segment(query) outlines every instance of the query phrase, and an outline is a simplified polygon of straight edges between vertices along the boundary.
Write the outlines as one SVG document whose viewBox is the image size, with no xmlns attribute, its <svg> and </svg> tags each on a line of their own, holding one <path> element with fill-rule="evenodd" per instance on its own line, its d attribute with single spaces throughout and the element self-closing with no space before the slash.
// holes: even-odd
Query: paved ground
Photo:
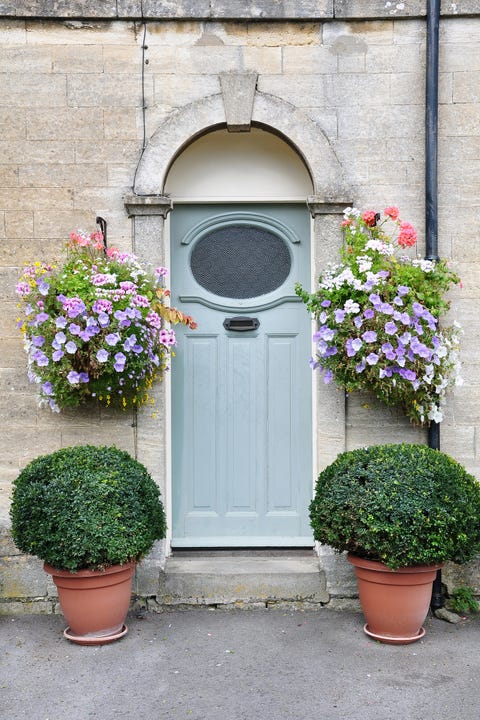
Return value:
<svg viewBox="0 0 480 720">
<path fill-rule="evenodd" d="M 427 635 L 419 642 L 404 646 L 381 645 L 364 635 L 362 615 L 350 611 L 234 610 L 190 610 L 128 617 L 129 632 L 122 640 L 110 645 L 91 647 L 74 645 L 63 638 L 64 619 L 60 616 L 0 617 L 0 720 L 75 720 L 128 718 L 146 720 L 450 720 L 478 720 L 480 716 L 480 616 L 455 625 L 429 617 L 425 624 Z"/>
</svg>

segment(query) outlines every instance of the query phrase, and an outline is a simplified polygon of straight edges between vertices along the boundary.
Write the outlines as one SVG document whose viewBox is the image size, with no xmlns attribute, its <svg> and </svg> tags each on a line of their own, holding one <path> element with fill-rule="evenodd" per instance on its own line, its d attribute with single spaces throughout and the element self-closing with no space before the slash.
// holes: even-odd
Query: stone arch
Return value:
<svg viewBox="0 0 480 720">
<path fill-rule="evenodd" d="M 310 173 L 314 188 L 314 196 L 328 202 L 343 201 L 343 175 L 341 166 L 330 143 L 318 125 L 301 110 L 281 99 L 265 93 L 255 92 L 251 118 L 252 123 L 281 136 L 294 147 L 303 160 Z M 172 112 L 156 130 L 146 147 L 139 165 L 133 190 L 135 195 L 145 196 L 162 195 L 167 174 L 171 164 L 187 144 L 207 131 L 226 126 L 224 99 L 221 92 L 184 106 Z"/>
</svg>

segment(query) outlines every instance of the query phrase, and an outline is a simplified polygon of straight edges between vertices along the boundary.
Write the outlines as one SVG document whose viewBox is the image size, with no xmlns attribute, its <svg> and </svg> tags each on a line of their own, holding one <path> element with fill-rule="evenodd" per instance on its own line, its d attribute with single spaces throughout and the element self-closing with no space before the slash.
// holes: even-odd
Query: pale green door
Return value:
<svg viewBox="0 0 480 720">
<path fill-rule="evenodd" d="M 172 303 L 193 316 L 198 323 L 197 331 L 177 327 L 178 344 L 172 364 L 172 547 L 304 546 L 314 544 L 307 516 L 312 489 L 312 418 L 311 373 L 308 363 L 311 331 L 309 316 L 294 294 L 294 283 L 298 280 L 308 287 L 310 278 L 310 219 L 306 205 L 187 205 L 174 207 L 171 216 Z"/>
</svg>

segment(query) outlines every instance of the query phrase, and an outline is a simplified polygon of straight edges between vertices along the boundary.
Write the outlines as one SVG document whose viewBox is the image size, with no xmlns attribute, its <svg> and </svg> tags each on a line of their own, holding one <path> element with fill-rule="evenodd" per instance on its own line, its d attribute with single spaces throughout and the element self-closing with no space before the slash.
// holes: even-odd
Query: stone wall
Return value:
<svg viewBox="0 0 480 720">
<path fill-rule="evenodd" d="M 54 415 L 37 407 L 34 388 L 27 383 L 22 341 L 14 327 L 17 313 L 14 286 L 23 263 L 58 256 L 72 228 L 93 229 L 97 214 L 108 219 L 109 242 L 125 250 L 132 247 L 132 222 L 125 209 L 123 197 L 131 192 L 143 144 L 176 109 L 220 92 L 219 72 L 252 70 L 258 73 L 257 90 L 298 108 L 323 132 L 342 167 L 346 190 L 359 208 L 396 204 L 424 236 L 424 121 L 425 1 L 384 3 L 373 0 L 228 2 L 158 1 L 49 2 L 0 2 L 0 295 L 3 311 L 0 318 L 0 409 L 2 420 L 0 467 L 0 596 L 6 599 L 35 599 L 42 610 L 49 592 L 37 561 L 19 555 L 8 536 L 8 510 L 11 481 L 26 463 L 39 454 L 77 443 L 115 443 L 145 462 L 165 491 L 164 414 L 138 422 L 130 414 L 85 410 Z M 478 92 L 480 17 L 476 0 L 442 4 L 440 56 L 439 169 L 439 254 L 449 257 L 462 278 L 462 287 L 452 292 L 452 314 L 465 328 L 462 356 L 465 382 L 449 400 L 441 438 L 443 448 L 480 477 L 478 442 L 480 419 L 480 367 L 478 358 L 480 265 L 480 105 Z M 426 439 L 423 431 L 413 430 L 399 414 L 379 407 L 368 398 L 349 398 L 344 421 L 344 399 L 321 387 L 318 391 L 346 427 L 345 448 L 373 442 Z M 329 436 L 333 419 L 319 417 L 318 466 L 343 447 Z M 159 550 L 138 591 L 151 592 L 152 579 L 164 555 Z M 162 387 L 157 392 L 160 410 L 165 407 Z M 469 568 L 470 584 L 479 582 Z"/>
</svg>

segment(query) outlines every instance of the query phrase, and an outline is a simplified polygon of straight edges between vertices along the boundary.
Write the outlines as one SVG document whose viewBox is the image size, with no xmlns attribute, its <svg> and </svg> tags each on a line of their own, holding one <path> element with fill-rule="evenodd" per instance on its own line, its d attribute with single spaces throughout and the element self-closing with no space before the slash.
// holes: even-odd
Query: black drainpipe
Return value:
<svg viewBox="0 0 480 720">
<path fill-rule="evenodd" d="M 438 67 L 439 43 L 440 0 L 427 0 L 426 72 L 425 142 L 425 183 L 426 259 L 438 261 L 438 203 L 437 180 L 438 128 Z M 443 607 L 444 601 L 442 590 L 442 570 L 438 570 L 432 587 L 431 609 L 435 610 Z M 433 449 L 440 450 L 440 428 L 439 423 L 432 421 L 428 429 L 428 446 Z"/>
</svg>

